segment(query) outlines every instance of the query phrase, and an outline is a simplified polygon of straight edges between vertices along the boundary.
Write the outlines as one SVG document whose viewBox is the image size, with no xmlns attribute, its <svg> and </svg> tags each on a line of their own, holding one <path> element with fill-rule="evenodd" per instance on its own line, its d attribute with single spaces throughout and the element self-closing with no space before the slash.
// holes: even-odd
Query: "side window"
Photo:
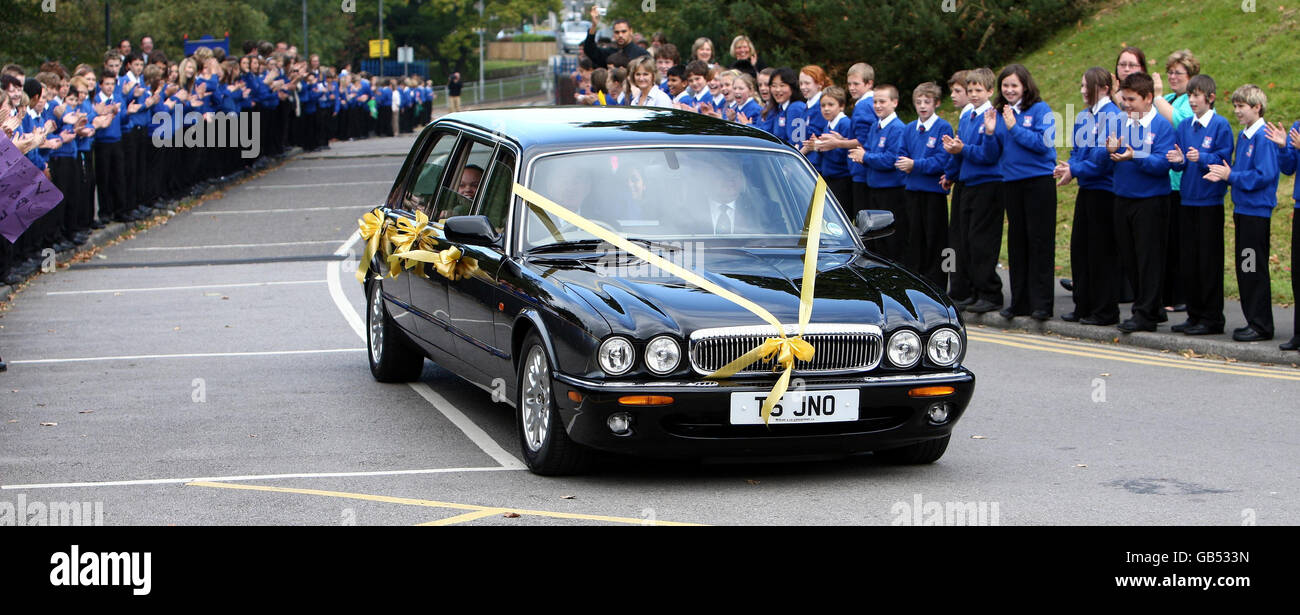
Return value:
<svg viewBox="0 0 1300 615">
<path fill-rule="evenodd" d="M 437 214 L 430 217 L 436 220 L 470 214 L 492 157 L 495 147 L 494 143 L 467 139 L 460 149 L 460 155 L 456 157 L 456 163 L 450 167 L 453 171 L 449 176 L 449 181 L 444 183 L 433 209 Z"/>
<path fill-rule="evenodd" d="M 422 211 L 432 216 L 432 204 L 441 191 L 440 187 L 444 185 L 443 172 L 447 167 L 456 145 L 458 134 L 451 132 L 434 135 L 436 140 L 428 150 L 427 155 L 413 169 L 414 177 L 404 203 L 404 209 Z"/>
<path fill-rule="evenodd" d="M 504 231 L 513 198 L 515 159 L 514 154 L 508 150 L 501 148 L 498 157 L 492 164 L 484 194 L 475 213 L 488 217 L 498 235 Z"/>
</svg>

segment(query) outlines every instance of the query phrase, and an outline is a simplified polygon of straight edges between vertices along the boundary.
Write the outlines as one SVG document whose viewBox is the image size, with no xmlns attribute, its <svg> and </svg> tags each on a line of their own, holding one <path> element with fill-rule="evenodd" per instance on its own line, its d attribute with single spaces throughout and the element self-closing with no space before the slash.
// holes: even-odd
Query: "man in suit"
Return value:
<svg viewBox="0 0 1300 615">
<path fill-rule="evenodd" d="M 748 189 L 746 178 L 740 166 L 733 161 L 722 159 L 714 162 L 712 171 L 704 176 L 708 184 L 707 206 L 708 218 L 703 225 L 694 227 L 709 229 L 715 235 L 746 234 L 768 234 L 782 230 L 777 204 L 765 196 Z"/>
</svg>

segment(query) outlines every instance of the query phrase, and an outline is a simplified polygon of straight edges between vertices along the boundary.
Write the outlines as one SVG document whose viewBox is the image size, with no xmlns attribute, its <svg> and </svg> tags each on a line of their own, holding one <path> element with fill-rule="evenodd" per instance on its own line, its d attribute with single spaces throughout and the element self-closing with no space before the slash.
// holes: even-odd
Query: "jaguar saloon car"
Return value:
<svg viewBox="0 0 1300 615">
<path fill-rule="evenodd" d="M 778 457 L 870 452 L 891 463 L 929 463 L 941 458 L 974 390 L 975 377 L 963 364 L 967 339 L 960 315 L 941 290 L 869 250 L 869 240 L 890 232 L 891 213 L 864 210 L 853 221 L 827 191 L 819 220 L 811 220 L 820 177 L 801 154 L 761 130 L 686 112 L 665 109 L 554 107 L 460 112 L 445 116 L 420 132 L 385 202 L 371 216 L 385 230 L 424 227 L 425 255 L 440 254 L 441 263 L 403 259 L 396 246 L 377 250 L 365 276 L 370 369 L 379 382 L 418 380 L 426 358 L 513 406 L 521 456 L 531 470 L 544 476 L 588 470 L 600 451 L 661 458 Z M 729 372 L 720 369 L 768 341 L 798 336 L 802 288 L 812 291 L 801 339 L 812 350 L 792 359 L 788 388 L 768 413 L 761 408 L 785 370 L 775 352 Z M 805 280 L 804 258 L 816 252 L 815 275 Z M 743 304 L 761 307 L 781 324 L 779 328 Z"/>
</svg>

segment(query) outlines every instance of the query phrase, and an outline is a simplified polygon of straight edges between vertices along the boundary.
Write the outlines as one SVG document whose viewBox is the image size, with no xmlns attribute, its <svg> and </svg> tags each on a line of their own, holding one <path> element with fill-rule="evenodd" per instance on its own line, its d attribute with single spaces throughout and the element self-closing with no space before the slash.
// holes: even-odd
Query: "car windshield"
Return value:
<svg viewBox="0 0 1300 615">
<path fill-rule="evenodd" d="M 666 240 L 701 241 L 705 246 L 794 248 L 800 246 L 817 178 L 796 154 L 757 150 L 692 148 L 644 148 L 546 156 L 535 163 L 529 187 L 545 197 L 622 236 L 658 242 Z M 596 249 L 595 236 L 536 207 L 525 204 L 523 248 L 534 249 L 554 244 L 572 244 L 575 250 Z M 828 190 L 822 220 L 821 249 L 855 248 L 854 230 Z"/>
</svg>

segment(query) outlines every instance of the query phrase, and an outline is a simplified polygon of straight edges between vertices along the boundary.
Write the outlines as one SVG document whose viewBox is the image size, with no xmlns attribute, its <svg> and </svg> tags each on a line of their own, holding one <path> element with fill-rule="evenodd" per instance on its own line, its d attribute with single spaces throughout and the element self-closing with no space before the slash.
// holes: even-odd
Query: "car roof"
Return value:
<svg viewBox="0 0 1300 615">
<path fill-rule="evenodd" d="M 435 124 L 460 123 L 502 135 L 519 146 L 526 156 L 539 153 L 596 146 L 614 146 L 662 144 L 687 144 L 695 146 L 742 146 L 781 150 L 792 149 L 774 136 L 760 129 L 686 111 L 649 107 L 631 107 L 557 106 L 478 110 L 453 113 L 440 118 Z"/>
</svg>

